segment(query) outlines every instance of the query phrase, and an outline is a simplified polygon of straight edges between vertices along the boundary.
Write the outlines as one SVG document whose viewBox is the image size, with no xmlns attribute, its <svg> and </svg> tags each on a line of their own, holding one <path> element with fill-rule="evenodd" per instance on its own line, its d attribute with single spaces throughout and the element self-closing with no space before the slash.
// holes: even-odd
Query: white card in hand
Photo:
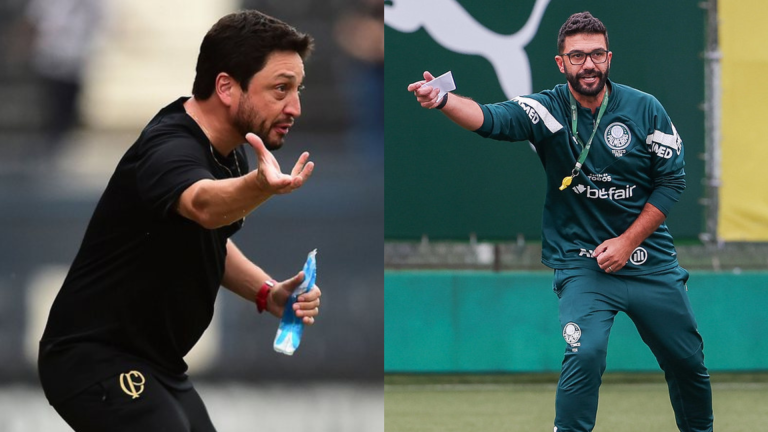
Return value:
<svg viewBox="0 0 768 432">
<path fill-rule="evenodd" d="M 440 90 L 437 100 L 440 101 L 447 92 L 455 90 L 456 88 L 453 77 L 451 71 L 449 71 L 431 81 L 425 83 L 425 85 L 435 88 Z"/>
</svg>

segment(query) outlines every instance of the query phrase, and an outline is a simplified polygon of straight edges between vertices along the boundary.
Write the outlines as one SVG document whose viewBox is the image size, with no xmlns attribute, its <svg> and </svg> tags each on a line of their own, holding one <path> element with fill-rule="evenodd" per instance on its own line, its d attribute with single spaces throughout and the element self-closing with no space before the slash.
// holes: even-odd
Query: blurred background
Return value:
<svg viewBox="0 0 768 432">
<path fill-rule="evenodd" d="M 756 429 L 768 413 L 768 342 L 763 331 L 768 299 L 768 194 L 760 188 L 768 153 L 762 134 L 768 90 L 764 77 L 768 56 L 758 41 L 765 40 L 768 5 L 758 0 L 608 2 L 593 0 L 433 0 L 386 0 L 385 5 L 386 70 L 385 79 L 386 190 L 385 195 L 385 398 L 387 431 L 464 430 L 552 430 L 555 389 L 563 351 L 551 270 L 542 265 L 540 234 L 545 185 L 540 161 L 528 144 L 486 140 L 453 124 L 444 115 L 422 109 L 405 88 L 429 70 L 435 77 L 452 70 L 458 93 L 485 104 L 549 89 L 566 81 L 554 62 L 558 29 L 572 13 L 588 10 L 607 26 L 613 58 L 610 79 L 654 95 L 666 109 L 686 147 L 687 189 L 667 220 L 682 266 L 690 270 L 689 295 L 705 344 L 705 355 L 715 383 L 715 415 L 724 431 Z M 598 425 L 602 430 L 672 430 L 674 422 L 658 364 L 625 314 L 616 318 L 608 351 L 608 381 L 601 404 Z M 620 387 L 638 381 L 641 387 Z M 430 414 L 417 420 L 417 412 Z"/>
<path fill-rule="evenodd" d="M 0 431 L 68 431 L 44 399 L 37 383 L 35 364 L 37 345 L 52 301 L 76 253 L 94 207 L 120 157 L 155 113 L 177 97 L 190 94 L 199 45 L 208 29 L 222 16 L 242 8 L 256 8 L 314 36 L 317 48 L 304 67 L 307 75 L 302 100 L 303 113 L 276 159 L 289 168 L 303 150 L 309 151 L 317 166 L 311 180 L 296 193 L 269 201 L 250 217 L 235 239 L 243 252 L 280 280 L 300 271 L 309 251 L 318 248 L 318 284 L 323 290 L 323 314 L 306 334 L 297 353 L 289 358 L 271 350 L 278 321 L 257 314 L 254 307 L 222 289 L 213 323 L 187 361 L 219 430 L 246 431 L 258 424 L 263 430 L 304 430 L 312 412 L 313 431 L 382 431 L 383 309 L 382 241 L 383 233 L 383 30 L 381 1 L 357 0 L 302 1 L 250 0 L 107 0 L 0 0 L 0 239 Z"/>
</svg>

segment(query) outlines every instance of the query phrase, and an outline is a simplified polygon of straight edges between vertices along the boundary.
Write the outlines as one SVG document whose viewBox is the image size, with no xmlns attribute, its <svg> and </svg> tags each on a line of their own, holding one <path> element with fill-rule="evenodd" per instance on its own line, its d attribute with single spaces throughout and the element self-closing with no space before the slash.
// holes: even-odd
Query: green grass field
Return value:
<svg viewBox="0 0 768 432">
<path fill-rule="evenodd" d="M 552 375 L 499 375 L 495 376 L 388 376 L 385 380 L 385 431 L 392 432 L 504 431 L 515 432 L 551 431 L 553 427 L 555 393 L 557 377 Z M 622 375 L 606 375 L 602 388 L 595 431 L 628 432 L 673 432 L 677 431 L 663 376 L 656 374 Z M 768 375 L 713 375 L 713 400 L 715 416 L 715 430 L 719 432 L 752 432 L 765 429 L 768 421 Z"/>
</svg>

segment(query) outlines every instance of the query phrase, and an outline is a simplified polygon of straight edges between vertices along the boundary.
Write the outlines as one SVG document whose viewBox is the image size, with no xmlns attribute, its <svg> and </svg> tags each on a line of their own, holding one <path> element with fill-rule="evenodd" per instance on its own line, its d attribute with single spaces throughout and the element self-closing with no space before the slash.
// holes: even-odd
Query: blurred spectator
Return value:
<svg viewBox="0 0 768 432">
<path fill-rule="evenodd" d="M 384 70 L 384 43 L 383 0 L 358 0 L 358 4 L 349 11 L 341 15 L 335 26 L 335 37 L 338 44 L 350 57 L 351 61 L 345 65 L 348 69 L 343 72 L 343 90 L 348 102 L 348 111 L 351 122 L 347 137 L 348 148 L 363 152 L 363 156 L 374 165 L 383 167 L 384 145 L 384 103 L 383 92 Z"/>
<path fill-rule="evenodd" d="M 57 149 L 65 139 L 68 132 L 79 123 L 78 102 L 83 84 L 84 75 L 93 45 L 102 26 L 107 0 L 30 0 L 22 24 L 25 44 L 33 72 L 39 78 L 42 89 L 42 99 L 39 106 L 43 111 L 43 131 L 50 148 Z"/>
</svg>

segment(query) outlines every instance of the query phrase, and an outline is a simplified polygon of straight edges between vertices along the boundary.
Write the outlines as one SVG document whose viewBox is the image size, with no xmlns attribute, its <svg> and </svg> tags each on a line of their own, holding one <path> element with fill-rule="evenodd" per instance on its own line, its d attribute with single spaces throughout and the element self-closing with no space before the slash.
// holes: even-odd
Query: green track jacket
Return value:
<svg viewBox="0 0 768 432">
<path fill-rule="evenodd" d="M 581 172 L 566 190 L 559 190 L 563 177 L 570 175 L 582 150 L 571 131 L 571 112 L 568 86 L 562 83 L 553 89 L 495 104 L 481 105 L 484 115 L 484 124 L 476 131 L 480 136 L 509 141 L 531 141 L 546 172 L 547 187 L 542 227 L 542 262 L 552 268 L 599 268 L 592 254 L 595 248 L 605 240 L 619 236 L 637 219 L 646 202 L 651 204 L 667 215 L 685 188 L 684 153 L 682 142 L 666 112 L 655 97 L 627 86 L 609 82 L 609 100 Z M 645 274 L 678 266 L 672 237 L 665 222 L 633 252 L 628 263 L 618 274 Z M 578 135 L 585 144 L 591 135 L 597 114 L 578 106 Z"/>
</svg>

